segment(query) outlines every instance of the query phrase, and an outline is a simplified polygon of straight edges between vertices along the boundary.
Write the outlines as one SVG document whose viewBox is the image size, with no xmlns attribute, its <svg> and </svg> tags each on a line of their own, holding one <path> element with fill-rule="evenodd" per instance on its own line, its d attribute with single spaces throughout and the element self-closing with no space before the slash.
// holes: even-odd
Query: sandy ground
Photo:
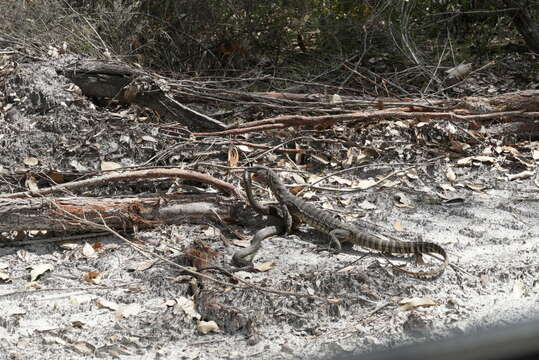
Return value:
<svg viewBox="0 0 539 360">
<path fill-rule="evenodd" d="M 389 346 L 448 336 L 537 317 L 539 309 L 539 221 L 538 173 L 530 152 L 539 148 L 539 142 L 515 145 L 530 163 L 531 177 L 509 181 L 506 174 L 518 172 L 504 151 L 491 153 L 492 162 L 475 160 L 468 166 L 455 166 L 458 159 L 501 147 L 502 143 L 480 145 L 465 155 L 450 156 L 425 164 L 425 157 L 407 158 L 406 162 L 414 171 L 395 176 L 390 184 L 355 193 L 318 192 L 308 200 L 337 211 L 344 219 L 380 233 L 407 240 L 433 241 L 448 250 L 451 265 L 440 278 L 425 281 L 394 271 L 391 264 L 417 270 L 426 268 L 402 258 L 387 257 L 356 247 L 338 255 L 319 250 L 327 247 L 327 237 L 303 226 L 290 237 L 267 239 L 254 262 L 273 262 L 270 271 L 255 273 L 238 272 L 237 276 L 261 287 L 341 300 L 334 304 L 302 296 L 285 296 L 224 286 L 186 276 L 165 262 L 154 262 L 113 236 L 86 239 L 86 243 L 99 250 L 95 253 L 81 242 L 60 246 L 54 243 L 0 249 L 0 268 L 7 281 L 0 283 L 0 358 L 19 359 L 79 358 L 92 356 L 127 359 L 233 359 L 252 358 L 263 359 L 327 357 L 342 352 L 363 352 Z M 103 157 L 104 146 L 91 151 L 77 150 L 76 134 L 84 134 L 86 141 L 109 143 L 121 135 L 140 136 L 150 131 L 151 125 L 127 125 L 121 121 L 105 122 L 106 114 L 75 119 L 68 117 L 78 111 L 72 107 L 54 108 L 45 114 L 31 111 L 28 105 L 18 107 L 24 117 L 4 132 L 2 166 L 9 169 L 37 150 L 48 163 L 61 167 L 77 158 L 81 165 Z M 183 223 L 138 233 L 134 239 L 145 248 L 181 264 L 187 264 L 181 253 L 199 239 L 218 252 L 217 261 L 227 264 L 237 245 L 228 228 Z M 390 135 L 402 140 L 370 163 L 380 165 L 379 175 L 391 172 L 388 161 L 416 148 L 419 154 L 426 150 L 393 129 Z M 72 149 L 57 159 L 49 146 L 55 137 Z M 370 130 L 369 137 L 390 142 L 388 124 Z M 168 145 L 136 152 L 131 161 L 140 163 Z M 263 225 L 260 221 L 245 227 L 240 223 L 227 226 L 251 235 Z M 17 83 L 10 88 L 23 100 L 32 87 Z M 219 328 L 207 334 L 200 333 L 207 325 L 198 321 L 215 322 Z M 456 180 L 450 189 L 446 176 L 448 166 L 455 170 Z M 353 180 L 365 177 L 365 173 L 354 172 L 340 176 Z M 48 95 L 69 102 L 67 93 Z M 227 282 L 228 277 L 211 271 L 207 273 Z M 239 184 L 238 177 L 226 175 L 225 180 Z M 425 255 L 424 260 L 436 267 L 437 261 Z M 14 189 L 4 182 L 3 192 Z M 289 176 L 282 176 L 287 183 L 294 182 Z"/>
</svg>

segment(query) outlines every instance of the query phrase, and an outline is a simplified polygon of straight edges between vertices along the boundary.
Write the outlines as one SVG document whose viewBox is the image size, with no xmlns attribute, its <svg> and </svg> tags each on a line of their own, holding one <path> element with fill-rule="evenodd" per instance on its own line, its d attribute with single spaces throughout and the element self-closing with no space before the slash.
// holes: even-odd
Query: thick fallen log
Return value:
<svg viewBox="0 0 539 360">
<path fill-rule="evenodd" d="M 70 197 L 58 198 L 52 197 L 5 199 L 0 199 L 0 232 L 39 230 L 74 232 L 96 230 L 92 223 L 100 224 L 104 223 L 111 228 L 121 230 L 130 230 L 134 227 L 141 228 L 153 227 L 165 224 L 176 224 L 189 222 L 232 221 L 242 216 L 243 209 L 241 201 L 215 194 L 172 194 L 147 197 L 107 198 Z"/>
</svg>

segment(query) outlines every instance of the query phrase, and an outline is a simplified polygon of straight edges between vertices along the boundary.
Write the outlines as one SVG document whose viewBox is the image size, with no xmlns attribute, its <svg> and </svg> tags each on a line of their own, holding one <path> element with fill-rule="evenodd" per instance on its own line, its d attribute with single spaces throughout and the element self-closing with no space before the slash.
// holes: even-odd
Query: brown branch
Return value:
<svg viewBox="0 0 539 360">
<path fill-rule="evenodd" d="M 412 119 L 423 119 L 428 118 L 432 119 L 447 118 L 454 120 L 468 121 L 475 120 L 482 121 L 509 117 L 532 118 L 537 116 L 537 112 L 511 111 L 496 112 L 484 114 L 477 114 L 463 115 L 468 112 L 464 110 L 456 110 L 449 112 L 425 112 L 409 111 L 409 108 L 391 108 L 382 110 L 355 112 L 347 114 L 315 116 L 291 115 L 275 117 L 257 121 L 249 122 L 240 125 L 236 128 L 223 131 L 200 133 L 192 133 L 196 136 L 218 136 L 238 134 L 276 129 L 282 129 L 294 126 L 314 126 L 334 123 L 342 121 L 362 121 L 381 118 Z"/>
<path fill-rule="evenodd" d="M 210 184 L 239 199 L 242 199 L 242 197 L 236 188 L 231 184 L 215 178 L 210 175 L 187 170 L 164 168 L 156 168 L 155 169 L 128 171 L 117 171 L 101 176 L 83 180 L 62 184 L 34 191 L 29 191 L 10 194 L 4 194 L 0 195 L 0 199 L 12 199 L 47 195 L 55 192 L 59 192 L 77 189 L 83 187 L 88 187 L 123 180 L 133 180 L 155 178 L 181 178 L 198 181 L 204 183 Z"/>
</svg>

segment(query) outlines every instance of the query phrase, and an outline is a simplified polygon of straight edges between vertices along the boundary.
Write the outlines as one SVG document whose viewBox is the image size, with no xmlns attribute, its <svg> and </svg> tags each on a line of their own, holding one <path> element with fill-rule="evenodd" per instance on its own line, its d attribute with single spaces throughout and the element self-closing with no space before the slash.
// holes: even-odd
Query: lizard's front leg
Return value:
<svg viewBox="0 0 539 360">
<path fill-rule="evenodd" d="M 336 253 L 340 253 L 342 249 L 341 242 L 343 242 L 351 236 L 351 235 L 350 231 L 343 229 L 333 229 L 329 234 L 331 241 L 329 245 L 334 244 L 336 249 L 335 250 Z"/>
<path fill-rule="evenodd" d="M 280 209 L 282 213 L 283 214 L 281 214 L 284 221 L 285 228 L 286 232 L 286 234 L 291 234 L 294 223 L 293 225 L 293 219 L 291 214 L 286 204 L 282 203 L 281 202 Z"/>
</svg>

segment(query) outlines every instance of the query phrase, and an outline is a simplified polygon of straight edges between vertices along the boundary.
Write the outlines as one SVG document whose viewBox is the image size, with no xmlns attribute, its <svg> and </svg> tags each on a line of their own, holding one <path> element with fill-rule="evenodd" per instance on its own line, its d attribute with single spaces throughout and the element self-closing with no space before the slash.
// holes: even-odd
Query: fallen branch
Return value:
<svg viewBox="0 0 539 360">
<path fill-rule="evenodd" d="M 342 114 L 334 114 L 317 116 L 295 115 L 284 115 L 241 124 L 234 128 L 220 131 L 192 133 L 196 136 L 221 136 L 276 129 L 282 129 L 295 126 L 325 126 L 344 121 L 363 121 L 377 119 L 436 119 L 445 118 L 466 122 L 474 120 L 479 121 L 502 119 L 508 118 L 523 119 L 537 118 L 539 114 L 539 90 L 527 90 L 511 93 L 503 94 L 491 97 L 465 97 L 458 103 L 458 108 L 450 111 L 435 111 L 427 106 L 416 102 L 408 103 L 398 103 L 406 106 L 390 108 L 374 110 L 359 111 Z M 432 111 L 421 111 L 428 109 Z"/>
<path fill-rule="evenodd" d="M 0 232 L 35 230 L 41 230 L 65 232 L 74 232 L 87 231 L 95 228 L 86 226 L 87 222 L 106 220 L 108 225 L 116 229 L 148 228 L 165 224 L 176 224 L 188 222 L 229 221 L 241 217 L 242 203 L 233 199 L 214 194 L 169 194 L 142 198 L 135 197 L 117 198 L 95 198 L 83 197 L 61 198 L 34 198 L 0 199 Z M 73 221 L 73 216 L 86 221 Z M 69 218 L 64 214 L 70 214 Z"/>
<path fill-rule="evenodd" d="M 250 132 L 271 130 L 299 126 L 322 126 L 344 121 L 361 121 L 377 119 L 415 119 L 419 120 L 427 118 L 433 119 L 446 118 L 454 120 L 468 121 L 475 120 L 480 121 L 502 119 L 510 117 L 529 118 L 535 118 L 539 116 L 537 112 L 510 111 L 482 114 L 462 115 L 468 111 L 462 110 L 457 110 L 450 112 L 421 112 L 409 111 L 405 108 L 397 108 L 372 111 L 356 112 L 347 114 L 314 116 L 291 115 L 275 117 L 257 121 L 249 122 L 240 125 L 236 128 L 222 131 L 202 133 L 193 133 L 194 136 L 219 136 L 248 133 Z"/>
<path fill-rule="evenodd" d="M 155 168 L 154 169 L 127 171 L 117 171 L 101 176 L 83 180 L 62 184 L 47 188 L 31 191 L 0 195 L 0 199 L 13 199 L 47 195 L 52 193 L 78 189 L 78 188 L 96 186 L 102 184 L 123 180 L 133 180 L 153 178 L 181 178 L 198 181 L 204 183 L 210 184 L 239 199 L 243 199 L 237 189 L 231 184 L 215 178 L 207 174 L 199 173 L 194 171 L 166 168 Z"/>
</svg>

